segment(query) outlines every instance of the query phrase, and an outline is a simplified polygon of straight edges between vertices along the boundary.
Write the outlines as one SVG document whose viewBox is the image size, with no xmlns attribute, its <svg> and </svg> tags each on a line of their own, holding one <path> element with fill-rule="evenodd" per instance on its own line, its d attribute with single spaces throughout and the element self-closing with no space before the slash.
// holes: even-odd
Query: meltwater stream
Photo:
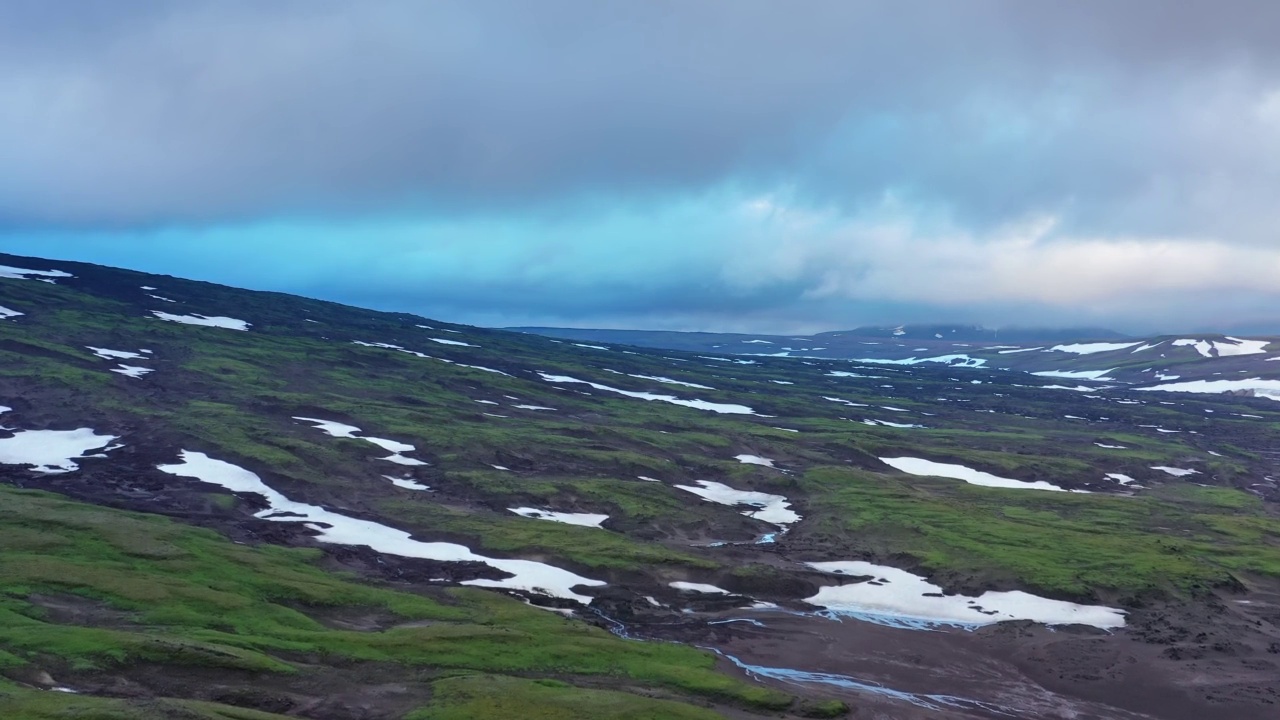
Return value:
<svg viewBox="0 0 1280 720">
<path fill-rule="evenodd" d="M 845 675 L 758 665 L 748 663 L 715 647 L 694 644 L 693 647 L 711 652 L 728 660 L 755 680 L 768 679 L 795 685 L 820 685 L 884 697 L 909 703 L 915 706 L 932 710 L 946 709 L 976 711 L 1008 717 L 1020 717 L 1012 709 L 995 704 L 946 694 L 922 694 L 893 689 L 878 683 Z M 623 639 L 645 642 L 655 640 L 639 636 L 631 632 L 626 623 L 611 617 L 594 607 L 589 607 L 591 611 L 606 623 L 610 632 Z M 707 624 L 722 624 L 734 622 L 747 622 L 758 627 L 767 627 L 761 621 L 744 618 L 728 619 Z"/>
<path fill-rule="evenodd" d="M 878 695 L 906 702 L 921 708 L 934 710 L 953 709 L 982 711 L 1003 716 L 1019 717 L 1012 709 L 980 701 L 945 694 L 920 694 L 897 690 L 875 683 L 840 674 L 806 671 L 789 668 L 778 668 L 751 664 L 711 647 L 698 646 L 727 659 L 737 667 L 753 677 L 766 678 L 799 685 L 824 685 L 858 692 Z"/>
</svg>

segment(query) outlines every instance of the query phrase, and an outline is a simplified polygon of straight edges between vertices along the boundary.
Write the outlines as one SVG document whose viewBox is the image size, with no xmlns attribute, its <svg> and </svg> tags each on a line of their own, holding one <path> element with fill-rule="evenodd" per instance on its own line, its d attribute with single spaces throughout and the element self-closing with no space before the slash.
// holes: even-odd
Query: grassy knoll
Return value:
<svg viewBox="0 0 1280 720">
<path fill-rule="evenodd" d="M 0 717 L 28 720 L 171 720 L 176 717 L 185 720 L 284 720 L 285 716 L 215 703 L 173 699 L 126 700 L 83 696 L 34 689 L 0 679 Z"/>
<path fill-rule="evenodd" d="M 184 526 L 159 517 L 100 508 L 41 492 L 0 488 L 0 626 L 0 670 L 13 679 L 44 669 L 62 679 L 80 672 L 128 673 L 134 663 L 221 668 L 260 678 L 260 673 L 288 675 L 308 672 L 311 664 L 378 662 L 437 672 L 461 670 L 566 680 L 590 677 L 592 685 L 633 683 L 665 688 L 676 697 L 695 697 L 759 708 L 782 708 L 790 699 L 716 673 L 711 655 L 684 646 L 623 641 L 591 627 L 486 591 L 458 589 L 432 597 L 364 584 L 317 568 L 318 551 L 236 545 L 207 530 Z M 74 717 L 112 718 L 121 713 L 110 703 L 71 698 L 60 706 L 49 692 L 35 695 L 8 686 L 0 687 L 0 709 L 17 708 L 5 717 Z M 336 631 L 313 618 L 308 611 L 335 608 L 378 608 L 404 621 L 375 632 Z M 102 605 L 102 617 L 87 623 L 57 621 L 39 600 L 49 594 L 78 596 Z M 574 707 L 576 687 L 558 687 L 552 707 Z M 206 708 L 199 717 L 268 718 Z M 491 683 L 473 688 L 470 703 L 483 703 L 483 687 L 498 688 Z M 703 717 L 690 707 L 670 717 Z"/>
</svg>

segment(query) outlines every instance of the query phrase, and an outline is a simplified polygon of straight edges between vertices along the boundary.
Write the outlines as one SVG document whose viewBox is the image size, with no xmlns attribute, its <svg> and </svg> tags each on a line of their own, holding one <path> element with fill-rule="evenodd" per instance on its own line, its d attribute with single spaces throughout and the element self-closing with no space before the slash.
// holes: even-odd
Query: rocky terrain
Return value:
<svg viewBox="0 0 1280 720">
<path fill-rule="evenodd" d="M 1000 339 L 874 336 L 792 338 L 712 336 L 705 345 L 653 348 L 580 334 L 557 337 L 488 329 L 89 265 L 0 254 L 0 716 L 43 718 L 715 718 L 1272 718 L 1280 705 L 1280 403 L 1266 395 L 1280 368 L 1280 342 L 1224 337 Z M 1249 380 L 1252 385 L 1171 387 L 1175 382 Z"/>
</svg>

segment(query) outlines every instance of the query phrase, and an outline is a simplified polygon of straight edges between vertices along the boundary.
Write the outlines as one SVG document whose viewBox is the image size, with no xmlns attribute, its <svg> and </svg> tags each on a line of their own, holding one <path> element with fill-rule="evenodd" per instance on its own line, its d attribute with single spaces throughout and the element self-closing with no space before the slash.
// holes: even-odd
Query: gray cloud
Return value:
<svg viewBox="0 0 1280 720">
<path fill-rule="evenodd" d="M 1280 5 L 1268 0 L 1182 3 L 1155 1 L 1052 3 L 989 0 L 968 2 L 573 2 L 384 2 L 192 0 L 184 2 L 9 2 L 0 7 L 0 218 L 11 225 L 118 226 L 236 221 L 261 216 L 550 209 L 574 202 L 616 202 L 735 183 L 751 189 L 786 185 L 813 202 L 854 209 L 892 195 L 961 223 L 990 224 L 1048 211 L 1078 231 L 1199 235 L 1267 243 L 1280 216 L 1280 54 L 1270 30 L 1280 26 Z"/>
</svg>

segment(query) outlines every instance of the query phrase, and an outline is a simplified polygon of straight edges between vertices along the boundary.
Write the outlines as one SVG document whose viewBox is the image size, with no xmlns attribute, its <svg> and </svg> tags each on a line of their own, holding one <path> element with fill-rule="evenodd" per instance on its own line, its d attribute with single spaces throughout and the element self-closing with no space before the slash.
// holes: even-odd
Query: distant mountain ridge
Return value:
<svg viewBox="0 0 1280 720">
<path fill-rule="evenodd" d="M 625 341 L 611 338 L 631 338 L 635 344 L 647 347 L 647 342 L 640 342 L 643 338 L 694 337 L 730 337 L 797 340 L 803 339 L 814 340 L 847 336 L 870 338 L 893 338 L 905 340 L 943 339 L 961 341 L 1013 341 L 1034 342 L 1038 341 L 1119 340 L 1132 337 L 1112 330 L 1101 328 L 990 328 L 974 325 L 931 324 L 927 325 L 861 326 L 846 330 L 827 331 L 810 335 L 782 334 L 723 333 L 696 331 L 630 330 L 585 328 L 566 328 L 535 326 L 509 327 L 503 329 L 571 339 L 595 339 L 618 342 Z"/>
<path fill-rule="evenodd" d="M 1280 337 L 1241 337 L 1218 334 L 1197 334 L 1132 337 L 1104 329 L 993 329 L 976 326 L 919 325 L 866 327 L 801 336 L 718 333 L 551 328 L 514 328 L 510 329 L 562 339 L 718 354 L 815 358 L 901 365 L 928 364 L 1022 371 L 1047 377 L 1115 381 L 1147 387 L 1166 382 L 1200 380 L 1233 381 L 1223 389 L 1250 390 L 1238 384 L 1245 379 L 1262 380 L 1256 389 L 1263 390 L 1280 377 L 1280 347 Z"/>
</svg>

